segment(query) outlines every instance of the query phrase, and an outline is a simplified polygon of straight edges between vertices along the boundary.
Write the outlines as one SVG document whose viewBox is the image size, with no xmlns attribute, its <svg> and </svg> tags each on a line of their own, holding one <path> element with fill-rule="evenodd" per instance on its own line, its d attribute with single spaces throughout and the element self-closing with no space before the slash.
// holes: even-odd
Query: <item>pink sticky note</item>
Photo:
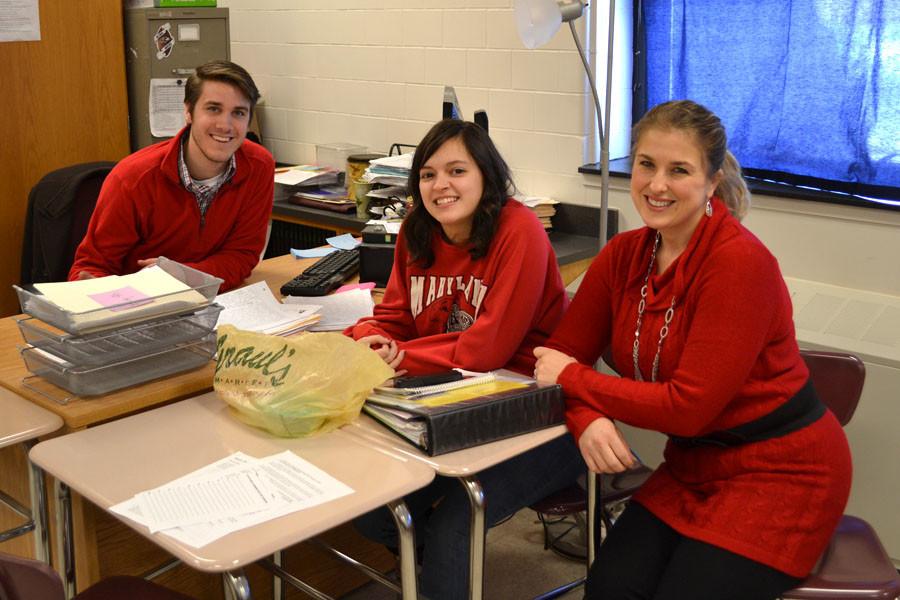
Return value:
<svg viewBox="0 0 900 600">
<path fill-rule="evenodd" d="M 128 309 L 145 304 L 149 303 L 153 300 L 148 296 L 130 286 L 126 286 L 118 289 L 96 294 L 90 294 L 89 297 L 112 311 L 119 311 Z"/>
<path fill-rule="evenodd" d="M 341 287 L 337 289 L 334 293 L 338 293 L 357 289 L 368 290 L 372 290 L 375 286 L 375 282 L 365 282 L 367 283 L 353 284 L 349 284 Z"/>
</svg>

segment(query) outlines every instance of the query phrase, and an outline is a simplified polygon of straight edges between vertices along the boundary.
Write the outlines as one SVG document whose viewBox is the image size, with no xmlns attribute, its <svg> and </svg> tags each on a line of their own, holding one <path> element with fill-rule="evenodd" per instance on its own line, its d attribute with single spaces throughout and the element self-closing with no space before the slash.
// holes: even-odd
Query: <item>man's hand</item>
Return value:
<svg viewBox="0 0 900 600">
<path fill-rule="evenodd" d="M 83 280 L 92 279 L 96 276 L 86 271 L 80 271 L 77 276 L 77 280 Z"/>
<path fill-rule="evenodd" d="M 588 467 L 593 473 L 619 473 L 631 468 L 635 465 L 635 459 L 621 432 L 611 420 L 603 416 L 593 421 L 584 431 L 578 441 L 579 448 Z"/>
<path fill-rule="evenodd" d="M 158 256 L 157 258 L 144 259 L 140 259 L 137 261 L 138 267 L 145 268 L 156 265 L 158 261 Z"/>
</svg>

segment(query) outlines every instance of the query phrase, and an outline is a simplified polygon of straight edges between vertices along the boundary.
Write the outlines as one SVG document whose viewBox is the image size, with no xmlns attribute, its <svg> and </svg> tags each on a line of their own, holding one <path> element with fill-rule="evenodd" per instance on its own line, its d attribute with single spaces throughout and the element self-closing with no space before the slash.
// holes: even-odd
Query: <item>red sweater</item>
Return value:
<svg viewBox="0 0 900 600">
<path fill-rule="evenodd" d="M 69 276 L 72 281 L 82 270 L 97 276 L 129 274 L 139 270 L 137 260 L 163 256 L 223 279 L 222 292 L 238 286 L 257 264 L 265 243 L 273 199 L 274 161 L 269 152 L 253 142 L 245 141 L 235 154 L 236 169 L 232 179 L 221 187 L 206 214 L 205 224 L 201 226 L 199 209 L 194 195 L 184 187 L 177 171 L 180 140 L 186 129 L 171 139 L 144 148 L 120 161 L 105 180 L 86 234 L 77 251 Z"/>
<path fill-rule="evenodd" d="M 758 239 L 729 215 L 725 206 L 715 199 L 713 216 L 702 220 L 683 254 L 664 273 L 651 275 L 640 338 L 640 370 L 649 379 L 665 312 L 676 297 L 675 312 L 660 355 L 659 377 L 656 383 L 634 381 L 632 350 L 640 294 L 656 232 L 646 228 L 617 235 L 592 264 L 569 310 L 548 345 L 577 358 L 578 362 L 566 367 L 558 378 L 568 397 L 567 421 L 576 438 L 600 415 L 643 428 L 680 436 L 698 436 L 754 420 L 781 405 L 801 388 L 809 376 L 795 341 L 790 298 L 775 259 Z M 807 575 L 825 547 L 845 505 L 849 493 L 851 465 L 846 438 L 831 412 L 813 424 L 783 437 L 731 448 L 703 447 L 687 448 L 668 442 L 664 462 L 635 498 L 676 530 L 800 577 Z M 590 367 L 609 345 L 621 378 L 597 373 Z"/>
<path fill-rule="evenodd" d="M 472 260 L 467 249 L 447 243 L 437 231 L 433 236 L 436 261 L 428 270 L 411 263 L 403 229 L 398 237 L 392 273 L 382 302 L 376 306 L 372 318 L 362 320 L 344 332 L 356 339 L 375 333 L 398 341 L 406 356 L 399 368 L 406 369 L 412 374 L 424 374 L 457 367 L 477 371 L 507 368 L 530 375 L 534 368 L 533 348 L 542 344 L 557 325 L 568 303 L 555 256 L 546 233 L 531 210 L 510 198 L 501 212 L 498 230 L 484 259 Z"/>
</svg>

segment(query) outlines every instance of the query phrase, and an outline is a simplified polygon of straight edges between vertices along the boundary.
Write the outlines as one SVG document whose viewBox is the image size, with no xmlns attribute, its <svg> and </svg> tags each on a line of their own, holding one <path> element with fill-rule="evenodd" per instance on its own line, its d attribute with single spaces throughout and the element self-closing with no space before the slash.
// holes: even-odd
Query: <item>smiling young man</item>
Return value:
<svg viewBox="0 0 900 600">
<path fill-rule="evenodd" d="M 230 61 L 217 60 L 201 65 L 185 84 L 185 127 L 172 139 L 146 147 L 120 161 L 105 180 L 86 235 L 79 247 L 68 279 L 128 274 L 153 264 L 161 255 L 223 279 L 222 291 L 236 287 L 248 276 L 257 263 L 265 243 L 273 198 L 274 162 L 269 151 L 245 138 L 259 93 L 249 73 Z"/>
</svg>

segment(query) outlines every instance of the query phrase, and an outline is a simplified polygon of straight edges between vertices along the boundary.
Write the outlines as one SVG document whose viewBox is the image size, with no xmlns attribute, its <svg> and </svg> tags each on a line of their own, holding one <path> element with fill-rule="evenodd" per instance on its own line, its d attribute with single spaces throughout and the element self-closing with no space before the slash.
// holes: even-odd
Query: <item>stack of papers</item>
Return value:
<svg viewBox="0 0 900 600">
<path fill-rule="evenodd" d="M 208 304 L 208 299 L 203 295 L 158 266 L 158 264 L 124 276 L 112 275 L 96 278 L 66 282 L 40 283 L 33 285 L 42 295 L 42 299 L 50 302 L 63 311 L 70 313 L 72 321 L 84 329 L 118 324 L 122 325 L 185 311 Z M 24 309 L 28 312 L 29 307 L 25 305 Z"/>
<path fill-rule="evenodd" d="M 204 546 L 230 533 L 300 510 L 318 505 L 354 493 L 351 488 L 289 451 L 259 459 L 238 452 L 162 486 L 139 493 L 132 498 L 109 508 L 114 512 L 149 528 L 151 533 L 162 532 L 182 543 L 197 548 Z"/>
<path fill-rule="evenodd" d="M 319 321 L 320 305 L 312 303 L 298 304 L 281 304 L 274 296 L 265 282 L 259 282 L 218 296 L 216 300 L 223 308 L 218 320 L 217 327 L 224 324 L 230 324 L 240 329 L 274 335 L 286 336 L 291 335 L 307 328 Z"/>
<path fill-rule="evenodd" d="M 329 331 L 342 330 L 356 323 L 360 318 L 373 316 L 374 303 L 370 289 L 357 288 L 325 296 L 313 297 L 289 296 L 284 299 L 285 305 L 309 305 L 314 303 L 320 306 L 319 316 L 320 320 L 310 327 L 310 331 Z"/>
<path fill-rule="evenodd" d="M 412 165 L 413 153 L 408 153 L 399 155 L 384 157 L 372 160 L 369 166 L 363 176 L 363 179 L 374 184 L 382 184 L 390 186 L 402 186 L 404 192 L 400 196 L 405 198 L 405 191 L 410 170 Z"/>
</svg>

